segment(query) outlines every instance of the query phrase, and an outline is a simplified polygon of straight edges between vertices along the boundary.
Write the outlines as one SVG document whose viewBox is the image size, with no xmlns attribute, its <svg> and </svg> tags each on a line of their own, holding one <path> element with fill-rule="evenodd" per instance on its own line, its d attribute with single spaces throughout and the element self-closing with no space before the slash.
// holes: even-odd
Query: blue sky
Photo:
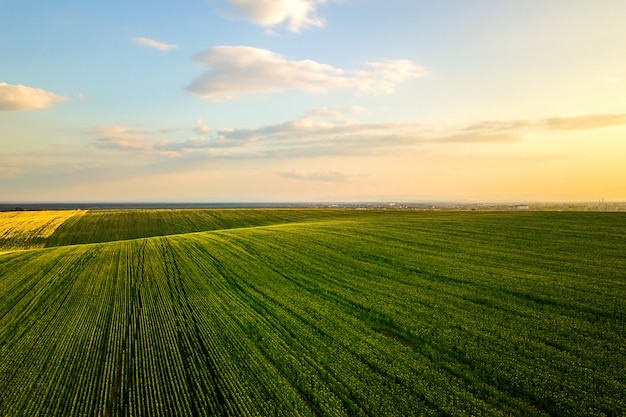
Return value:
<svg viewBox="0 0 626 417">
<path fill-rule="evenodd" d="M 626 165 L 622 161 L 626 146 L 626 31 L 623 24 L 626 3 L 619 1 L 503 1 L 231 0 L 101 2 L 0 0 L 0 43 L 0 201 L 236 201 L 487 200 L 626 200 Z"/>
</svg>

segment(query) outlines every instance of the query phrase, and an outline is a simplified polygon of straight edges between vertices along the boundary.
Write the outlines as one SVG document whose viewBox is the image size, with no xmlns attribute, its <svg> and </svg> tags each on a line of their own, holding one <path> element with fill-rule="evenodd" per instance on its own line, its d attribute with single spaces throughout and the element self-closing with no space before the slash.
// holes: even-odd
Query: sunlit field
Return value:
<svg viewBox="0 0 626 417">
<path fill-rule="evenodd" d="M 57 211 L 18 211 L 0 212 L 0 253 L 11 250 L 24 249 L 43 246 L 47 240 L 56 230 L 61 224 L 72 217 L 80 217 L 85 211 L 73 210 L 61 210 Z"/>
</svg>

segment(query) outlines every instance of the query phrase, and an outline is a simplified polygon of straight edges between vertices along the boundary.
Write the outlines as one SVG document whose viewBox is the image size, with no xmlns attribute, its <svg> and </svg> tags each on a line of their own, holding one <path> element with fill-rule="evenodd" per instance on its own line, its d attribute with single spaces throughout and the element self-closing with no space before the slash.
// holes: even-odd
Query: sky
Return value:
<svg viewBox="0 0 626 417">
<path fill-rule="evenodd" d="M 169 1 L 0 0 L 0 202 L 340 202 L 363 201 L 626 201 L 626 2 L 619 0 L 523 0 L 209 0 Z"/>
</svg>

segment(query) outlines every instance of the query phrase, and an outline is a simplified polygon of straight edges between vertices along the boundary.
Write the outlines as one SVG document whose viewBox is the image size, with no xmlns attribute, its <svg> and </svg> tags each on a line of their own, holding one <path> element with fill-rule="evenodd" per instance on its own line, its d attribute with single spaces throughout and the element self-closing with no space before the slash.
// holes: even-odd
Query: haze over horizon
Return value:
<svg viewBox="0 0 626 417">
<path fill-rule="evenodd" d="M 626 2 L 550 1 L 529 0 L 524 2 L 393 0 L 196 0 L 183 4 L 169 1 L 83 2 L 76 0 L 29 2 L 0 0 L 2 49 L 0 64 L 0 201 L 180 201 L 203 202 L 418 201 L 626 201 L 626 24 Z"/>
</svg>

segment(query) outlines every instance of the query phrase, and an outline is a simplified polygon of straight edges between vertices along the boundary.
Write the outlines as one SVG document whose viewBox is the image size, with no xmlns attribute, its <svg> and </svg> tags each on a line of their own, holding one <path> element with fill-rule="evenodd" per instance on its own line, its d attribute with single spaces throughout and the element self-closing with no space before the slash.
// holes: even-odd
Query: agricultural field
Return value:
<svg viewBox="0 0 626 417">
<path fill-rule="evenodd" d="M 0 254 L 0 416 L 162 416 L 185 415 L 248 416 L 616 416 L 626 415 L 626 215 L 618 213 L 546 212 L 445 212 L 318 210 L 141 210 L 121 212 L 87 212 L 66 220 L 33 249 Z"/>
<path fill-rule="evenodd" d="M 0 212 L 0 253 L 15 250 L 43 247 L 48 238 L 52 235 L 61 224 L 73 217 L 79 218 L 86 212 L 78 210 L 61 210 L 59 211 L 22 211 Z"/>
</svg>

